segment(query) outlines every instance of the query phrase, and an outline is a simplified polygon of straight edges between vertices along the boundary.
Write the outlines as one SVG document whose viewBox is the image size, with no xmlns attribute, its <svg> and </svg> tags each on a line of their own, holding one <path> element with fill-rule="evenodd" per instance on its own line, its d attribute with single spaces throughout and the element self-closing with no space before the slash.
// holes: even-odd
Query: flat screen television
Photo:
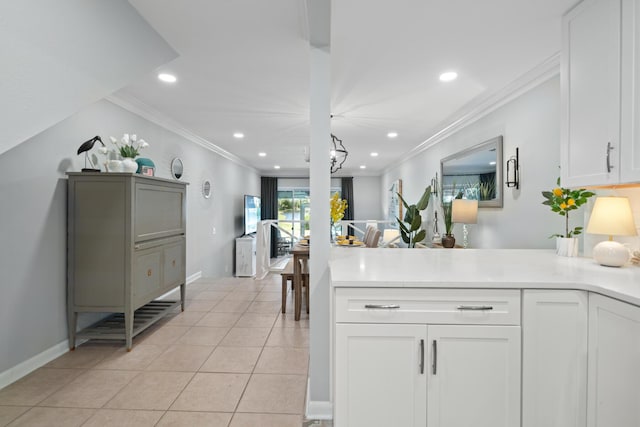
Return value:
<svg viewBox="0 0 640 427">
<path fill-rule="evenodd" d="M 257 231 L 257 225 L 261 218 L 261 198 L 258 196 L 244 195 L 244 234 L 246 235 L 254 233 Z"/>
</svg>

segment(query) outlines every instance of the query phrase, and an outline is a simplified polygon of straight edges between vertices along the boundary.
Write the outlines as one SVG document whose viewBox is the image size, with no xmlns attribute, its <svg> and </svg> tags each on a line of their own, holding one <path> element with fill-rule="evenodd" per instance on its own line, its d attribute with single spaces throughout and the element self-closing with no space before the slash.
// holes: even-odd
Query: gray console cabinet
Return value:
<svg viewBox="0 0 640 427">
<path fill-rule="evenodd" d="M 68 173 L 68 318 L 70 348 L 75 349 L 77 318 L 79 312 L 100 312 L 123 313 L 124 324 L 105 333 L 101 331 L 97 336 L 79 335 L 88 338 L 125 339 L 128 351 L 132 346 L 132 338 L 179 303 L 184 311 L 186 276 L 185 270 L 186 244 L 186 183 L 170 180 L 127 173 Z M 180 302 L 148 304 L 156 298 L 180 285 Z M 147 311 L 137 313 L 134 321 L 134 312 L 144 306 Z"/>
</svg>

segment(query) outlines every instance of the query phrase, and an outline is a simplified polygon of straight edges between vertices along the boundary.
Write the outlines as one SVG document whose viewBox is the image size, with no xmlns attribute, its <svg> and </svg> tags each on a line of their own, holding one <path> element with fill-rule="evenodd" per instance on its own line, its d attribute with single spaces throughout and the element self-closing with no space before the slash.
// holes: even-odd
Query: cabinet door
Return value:
<svg viewBox="0 0 640 427">
<path fill-rule="evenodd" d="M 622 96 L 621 103 L 622 107 L 621 128 L 621 150 L 623 154 L 621 160 L 621 182 L 640 182 L 640 87 L 640 0 L 623 0 L 622 7 L 622 43 L 621 92 Z"/>
<path fill-rule="evenodd" d="M 162 248 L 155 248 L 151 249 L 143 250 L 135 252 L 133 259 L 133 272 L 132 281 L 133 295 L 136 308 L 149 300 L 147 296 L 153 299 L 153 295 L 159 292 L 161 284 L 161 270 Z"/>
<path fill-rule="evenodd" d="M 589 294 L 589 351 L 588 374 L 588 427 L 640 427 L 640 308 L 595 294 Z"/>
<path fill-rule="evenodd" d="M 523 346 L 523 427 L 586 427 L 587 350 L 588 297 L 585 291 L 541 290 L 525 290 L 523 301 L 523 322 L 522 326 Z"/>
<path fill-rule="evenodd" d="M 336 324 L 334 422 L 336 427 L 387 427 L 391 426 L 414 427 L 424 427 L 426 423 L 426 374 L 425 343 L 427 327 L 423 325 L 344 324 Z"/>
<path fill-rule="evenodd" d="M 566 15 L 563 20 L 562 81 L 562 105 L 561 172 L 563 185 L 571 187 L 586 185 L 601 185 L 618 183 L 620 174 L 620 62 L 621 0 L 585 0 Z M 607 169 L 607 149 L 609 143 L 612 148 L 609 153 L 609 163 L 612 168 Z"/>
<path fill-rule="evenodd" d="M 429 373 L 427 399 L 427 426 L 432 427 L 511 427 L 520 425 L 520 327 L 516 326 L 428 326 L 428 335 Z"/>
<path fill-rule="evenodd" d="M 163 249 L 163 288 L 170 288 L 184 283 L 185 279 L 185 268 L 184 264 L 185 248 L 185 243 L 183 238 L 179 242 L 165 246 Z"/>
</svg>

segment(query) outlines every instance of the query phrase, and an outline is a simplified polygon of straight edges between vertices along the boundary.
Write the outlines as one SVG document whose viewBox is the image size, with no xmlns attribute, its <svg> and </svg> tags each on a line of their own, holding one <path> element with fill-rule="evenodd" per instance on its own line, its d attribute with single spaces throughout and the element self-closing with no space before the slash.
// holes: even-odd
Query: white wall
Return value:
<svg viewBox="0 0 640 427">
<path fill-rule="evenodd" d="M 542 205 L 541 191 L 553 188 L 559 175 L 560 107 L 559 77 L 556 76 L 457 132 L 443 141 L 388 171 L 382 178 L 381 197 L 383 206 L 387 206 L 391 182 L 399 178 L 403 181 L 403 197 L 410 203 L 415 203 L 436 173 L 440 174 L 440 159 L 499 135 L 503 135 L 503 144 L 504 161 L 514 154 L 517 146 L 520 150 L 520 189 L 507 188 L 503 184 L 504 196 L 504 208 L 480 208 L 478 216 L 478 224 L 469 226 L 469 245 L 476 248 L 553 248 L 554 242 L 549 236 L 560 231 L 563 225 L 561 217 Z M 430 238 L 433 226 L 433 206 L 436 199 L 432 198 L 424 217 L 428 218 L 427 228 Z M 457 225 L 453 229 L 458 241 L 462 240 L 461 226 Z M 439 213 L 439 228 L 442 234 L 445 228 Z M 582 217 L 574 219 L 575 226 L 582 224 Z"/>
<path fill-rule="evenodd" d="M 385 219 L 383 215 L 381 199 L 380 197 L 381 191 L 381 177 L 356 176 L 353 180 L 354 206 L 354 220 L 381 220 Z"/>
<path fill-rule="evenodd" d="M 0 2 L 0 46 L 2 70 L 2 83 L 0 87 L 0 116 L 2 120 L 2 133 L 0 137 L 0 153 L 13 147 L 138 78 L 177 57 L 177 53 L 164 40 L 138 13 L 127 0 L 73 0 L 55 1 L 21 0 Z"/>
<path fill-rule="evenodd" d="M 99 101 L 47 130 L 0 155 L 0 222 L 2 241 L 0 259 L 2 278 L 0 282 L 0 344 L 0 373 L 67 339 L 66 316 L 66 171 L 80 171 L 84 158 L 75 154 L 81 143 L 95 135 L 101 135 L 106 142 L 109 135 L 119 137 L 124 133 L 135 133 L 149 142 L 151 146 L 141 155 L 155 160 L 157 176 L 170 178 L 169 165 L 173 157 L 180 156 L 185 164 L 183 180 L 191 183 L 187 188 L 187 276 L 202 270 L 203 276 L 230 276 L 233 272 L 234 238 L 242 233 L 243 194 L 260 194 L 260 177 L 255 170 L 239 166 L 181 137 L 107 101 Z M 203 178 L 212 180 L 213 198 L 205 199 L 200 195 Z M 214 226 L 217 234 L 211 234 Z"/>
</svg>

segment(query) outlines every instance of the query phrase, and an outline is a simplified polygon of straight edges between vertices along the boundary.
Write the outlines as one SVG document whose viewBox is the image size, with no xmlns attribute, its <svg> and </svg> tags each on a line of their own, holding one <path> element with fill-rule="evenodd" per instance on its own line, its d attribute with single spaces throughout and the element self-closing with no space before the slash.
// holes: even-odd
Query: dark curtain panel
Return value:
<svg viewBox="0 0 640 427">
<path fill-rule="evenodd" d="M 342 198 L 347 200 L 347 208 L 345 211 L 343 219 L 346 220 L 354 220 L 354 205 L 353 182 L 353 177 L 346 177 L 341 179 L 341 188 Z M 355 230 L 349 225 L 347 232 L 347 234 L 351 235 L 355 235 Z"/>
<path fill-rule="evenodd" d="M 261 220 L 278 220 L 278 182 L 276 177 L 261 177 Z M 270 257 L 277 257 L 277 247 L 278 239 L 280 236 L 279 230 L 272 227 L 271 230 Z"/>
</svg>

